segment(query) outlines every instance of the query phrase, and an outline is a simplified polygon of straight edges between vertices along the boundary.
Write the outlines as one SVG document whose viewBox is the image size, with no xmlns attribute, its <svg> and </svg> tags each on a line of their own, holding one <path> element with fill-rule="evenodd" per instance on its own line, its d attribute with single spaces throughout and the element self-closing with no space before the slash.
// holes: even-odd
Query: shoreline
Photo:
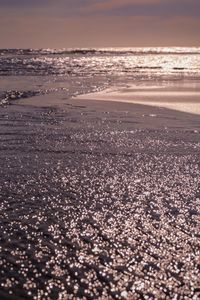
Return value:
<svg viewBox="0 0 200 300">
<path fill-rule="evenodd" d="M 200 86 L 199 82 L 185 82 L 179 85 L 175 82 L 171 82 L 169 86 L 166 84 L 156 84 L 151 85 L 145 84 L 147 85 L 129 84 L 125 87 L 121 86 L 112 86 L 102 91 L 98 92 L 85 94 L 77 96 L 76 98 L 81 100 L 91 100 L 108 101 L 129 103 L 145 105 L 157 107 L 161 109 L 165 108 L 183 112 L 188 113 L 196 114 L 200 115 Z"/>
<path fill-rule="evenodd" d="M 102 93 L 104 97 L 105 90 L 101 92 L 80 95 L 70 98 L 65 98 L 65 92 L 53 93 L 45 95 L 35 96 L 31 98 L 17 100 L 11 104 L 15 110 L 15 105 L 26 108 L 30 107 L 38 109 L 52 107 L 64 111 L 71 107 L 77 110 L 82 109 L 84 115 L 84 109 L 87 117 L 87 110 L 91 110 L 95 113 L 95 109 L 97 114 L 100 113 L 102 118 L 105 118 L 105 115 L 109 112 L 116 114 L 116 119 L 119 112 L 119 120 L 128 118 L 131 123 L 131 118 L 135 118 L 137 124 L 143 128 L 160 128 L 193 129 L 199 132 L 200 128 L 199 123 L 200 119 L 200 115 L 185 111 L 178 110 L 171 107 L 166 107 L 152 104 L 152 102 L 134 101 L 121 99 L 114 99 L 113 94 L 108 99 L 100 98 Z M 120 98 L 121 94 L 118 94 L 118 98 Z M 159 102 L 163 103 L 164 99 Z"/>
</svg>

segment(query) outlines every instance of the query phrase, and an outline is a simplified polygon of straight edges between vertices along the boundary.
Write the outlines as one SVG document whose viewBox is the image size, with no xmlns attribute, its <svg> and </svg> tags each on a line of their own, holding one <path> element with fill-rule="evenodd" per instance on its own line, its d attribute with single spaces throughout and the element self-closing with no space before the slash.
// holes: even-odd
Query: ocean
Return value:
<svg viewBox="0 0 200 300">
<path fill-rule="evenodd" d="M 126 87 L 127 83 L 140 85 L 143 87 L 153 85 L 161 86 L 170 84 L 175 82 L 181 88 L 181 83 L 190 82 L 190 92 L 196 91 L 197 87 L 194 83 L 198 83 L 200 79 L 200 48 L 181 48 L 174 47 L 170 48 L 129 48 L 73 49 L 63 49 L 59 50 L 51 49 L 0 49 L 0 105 L 5 105 L 17 99 L 24 98 L 29 98 L 33 96 L 59 92 L 61 90 L 65 92 L 67 98 L 82 94 L 101 91 L 113 85 Z"/>
</svg>

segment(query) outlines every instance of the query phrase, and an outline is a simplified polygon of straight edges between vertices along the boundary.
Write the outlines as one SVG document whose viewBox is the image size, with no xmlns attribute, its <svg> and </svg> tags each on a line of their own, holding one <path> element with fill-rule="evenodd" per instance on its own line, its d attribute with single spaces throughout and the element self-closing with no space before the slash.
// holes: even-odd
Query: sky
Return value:
<svg viewBox="0 0 200 300">
<path fill-rule="evenodd" d="M 0 0 L 0 48 L 61 48 L 84 47 L 136 47 L 167 46 L 200 47 L 200 0 Z"/>
</svg>

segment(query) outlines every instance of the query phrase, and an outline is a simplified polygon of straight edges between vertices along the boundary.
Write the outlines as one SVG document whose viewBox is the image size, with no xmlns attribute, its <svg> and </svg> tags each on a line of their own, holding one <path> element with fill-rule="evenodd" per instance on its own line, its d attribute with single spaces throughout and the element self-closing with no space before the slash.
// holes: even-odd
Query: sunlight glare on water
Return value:
<svg viewBox="0 0 200 300">
<path fill-rule="evenodd" d="M 51 92 L 52 86 L 56 90 L 64 89 L 68 89 L 67 97 L 103 89 L 114 83 L 136 82 L 156 81 L 156 86 L 163 82 L 171 82 L 187 80 L 196 81 L 200 79 L 200 48 L 106 48 L 100 49 L 62 49 L 58 50 L 52 49 L 46 49 L 36 50 L 30 49 L 24 50 L 20 49 L 12 50 L 8 49 L 0 50 L 0 90 L 1 94 L 0 103 L 11 90 L 13 96 L 13 82 L 17 81 L 17 98 L 21 95 L 32 95 L 40 93 L 43 94 Z M 97 84 L 91 85 L 91 80 L 95 79 Z M 23 90 L 26 85 L 27 91 Z M 12 76 L 12 80 L 8 79 Z"/>
</svg>

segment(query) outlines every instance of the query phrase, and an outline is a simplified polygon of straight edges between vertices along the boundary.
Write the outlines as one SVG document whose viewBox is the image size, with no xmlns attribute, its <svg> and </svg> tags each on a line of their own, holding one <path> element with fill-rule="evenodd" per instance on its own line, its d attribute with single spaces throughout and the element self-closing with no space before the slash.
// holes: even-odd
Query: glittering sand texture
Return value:
<svg viewBox="0 0 200 300">
<path fill-rule="evenodd" d="M 32 104 L 18 103 L 0 110 L 0 293 L 0 299 L 161 299 L 198 299 L 200 292 L 200 126 L 200 117 L 168 110 L 124 103 L 66 100 L 64 104 L 56 107 L 50 103 L 42 106 L 39 98 L 35 97 Z"/>
</svg>

